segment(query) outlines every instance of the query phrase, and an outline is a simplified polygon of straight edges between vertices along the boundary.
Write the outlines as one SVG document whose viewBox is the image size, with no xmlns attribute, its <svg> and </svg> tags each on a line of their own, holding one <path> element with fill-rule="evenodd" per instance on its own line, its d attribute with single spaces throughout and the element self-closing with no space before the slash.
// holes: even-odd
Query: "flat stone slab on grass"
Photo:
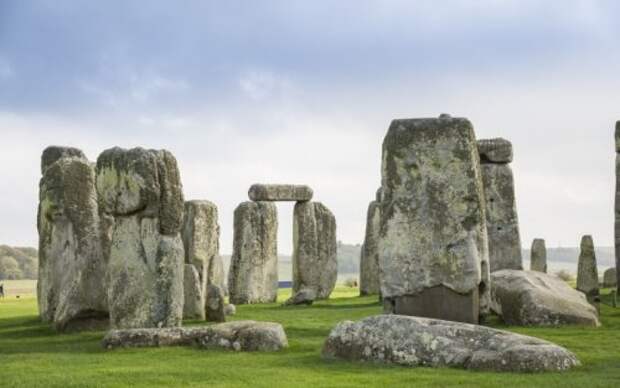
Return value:
<svg viewBox="0 0 620 388">
<path fill-rule="evenodd" d="M 244 321 L 236 321 L 207 326 L 175 328 L 155 328 L 116 330 L 109 331 L 105 336 L 102 342 L 102 346 L 107 349 L 119 348 L 175 346 L 195 346 L 206 349 L 221 349 L 239 351 L 278 351 L 288 347 L 287 337 L 281 324 L 270 322 Z"/>
<path fill-rule="evenodd" d="M 531 326 L 555 326 L 571 324 L 589 326 L 599 326 L 598 314 L 595 307 L 588 303 L 585 295 L 569 286 L 566 282 L 554 276 L 536 271 L 503 270 L 491 273 L 491 296 L 492 302 L 491 307 L 508 325 Z"/>
<path fill-rule="evenodd" d="M 324 345 L 322 353 L 323 358 L 394 364 L 412 367 L 424 366 L 429 367 L 449 367 L 506 372 L 532 372 L 563 371 L 579 365 L 579 361 L 574 354 L 562 347 L 540 339 L 472 324 L 398 315 L 379 315 L 366 318 L 358 322 L 346 321 L 339 323 L 331 332 Z"/>
<path fill-rule="evenodd" d="M 251 201 L 310 201 L 313 196 L 313 191 L 309 186 L 303 185 L 275 184 L 255 184 L 250 187 L 248 194 Z"/>
</svg>

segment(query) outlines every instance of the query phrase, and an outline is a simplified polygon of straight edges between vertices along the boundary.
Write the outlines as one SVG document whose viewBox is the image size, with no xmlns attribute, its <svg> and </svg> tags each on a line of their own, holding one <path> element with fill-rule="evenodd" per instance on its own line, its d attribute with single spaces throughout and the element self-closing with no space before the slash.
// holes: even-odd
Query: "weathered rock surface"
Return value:
<svg viewBox="0 0 620 388">
<path fill-rule="evenodd" d="M 277 208 L 272 202 L 243 202 L 236 209 L 234 213 L 234 243 L 228 279 L 229 298 L 231 303 L 238 304 L 265 303 L 275 302 L 277 297 L 278 283 L 277 256 Z"/>
<path fill-rule="evenodd" d="M 603 279 L 603 286 L 607 288 L 612 288 L 617 286 L 616 269 L 617 268 L 609 268 L 604 272 Z"/>
<path fill-rule="evenodd" d="M 580 254 L 578 262 L 577 285 L 577 290 L 581 291 L 588 297 L 594 297 L 599 295 L 599 282 L 597 266 L 593 240 L 589 234 L 582 237 L 580 248 Z"/>
<path fill-rule="evenodd" d="M 490 139 L 477 141 L 481 162 L 481 171 L 485 194 L 487 231 L 488 236 L 490 272 L 505 269 L 523 269 L 522 263 L 521 244 L 515 194 L 513 172 L 508 164 L 512 159 L 512 147 L 510 142 L 504 139 Z"/>
<path fill-rule="evenodd" d="M 217 286 L 211 284 L 207 286 L 206 293 L 206 317 L 207 321 L 214 322 L 225 322 L 226 320 L 225 306 L 224 295 L 223 291 Z"/>
<path fill-rule="evenodd" d="M 478 312 L 485 314 L 488 310 L 489 294 L 489 277 L 488 248 L 483 187 L 477 146 L 472 125 L 467 119 L 443 117 L 438 119 L 405 119 L 392 121 L 383 143 L 381 221 L 379 243 L 379 265 L 381 269 L 381 293 L 393 312 L 424 316 L 429 313 L 424 306 L 436 306 L 441 302 L 434 297 L 451 298 L 463 309 L 444 309 L 439 316 L 431 317 L 478 323 Z M 428 291 L 434 288 L 445 288 L 446 292 Z"/>
<path fill-rule="evenodd" d="M 198 272 L 193 264 L 184 264 L 184 296 L 183 319 L 198 319 L 205 320 L 205 303 L 203 286 Z"/>
<path fill-rule="evenodd" d="M 297 202 L 294 209 L 293 230 L 293 295 L 287 303 L 291 304 L 301 298 L 295 295 L 301 293 L 304 297 L 300 303 L 312 303 L 306 299 L 314 294 L 316 299 L 328 299 L 335 286 L 337 277 L 337 256 L 336 219 L 329 209 L 319 202 Z"/>
<path fill-rule="evenodd" d="M 224 314 L 227 316 L 232 316 L 236 314 L 236 306 L 233 304 L 229 304 L 231 303 L 224 305 Z"/>
<path fill-rule="evenodd" d="M 179 172 L 174 156 L 167 151 L 146 150 L 139 148 L 128 150 L 114 148 L 105 151 L 98 157 L 96 169 L 96 184 L 100 211 L 106 221 L 106 240 L 104 251 L 108 257 L 108 285 L 107 294 L 109 303 L 111 328 L 166 327 L 181 325 L 184 301 L 184 247 L 179 233 L 183 214 L 183 198 Z"/>
<path fill-rule="evenodd" d="M 620 279 L 620 121 L 616 121 L 615 131 L 616 165 L 616 184 L 614 208 L 615 222 L 614 240 L 616 264 L 616 279 Z M 619 299 L 620 297 L 620 292 L 618 289 L 616 294 Z"/>
<path fill-rule="evenodd" d="M 349 360 L 401 365 L 405 366 L 448 367 L 506 372 L 538 372 L 567 370 L 580 364 L 575 355 L 566 349 L 546 341 L 531 337 L 471 324 L 396 315 L 381 315 L 366 318 L 358 322 L 345 321 L 340 323 L 332 330 L 323 347 L 323 357 L 330 359 L 335 358 Z"/>
<path fill-rule="evenodd" d="M 547 271 L 547 255 L 545 241 L 544 239 L 534 239 L 531 248 L 530 271 L 536 271 L 546 273 Z"/>
<path fill-rule="evenodd" d="M 360 266 L 360 295 L 371 295 L 380 293 L 380 276 L 378 258 L 378 246 L 380 222 L 380 206 L 378 202 L 374 201 L 368 206 L 366 229 L 364 242 L 361 249 Z"/>
<path fill-rule="evenodd" d="M 224 289 L 226 288 L 224 276 L 223 264 L 219 252 L 219 244 L 220 228 L 218 222 L 218 213 L 217 206 L 211 202 L 202 200 L 194 200 L 185 202 L 184 207 L 184 216 L 181 231 L 185 252 L 185 262 L 193 265 L 198 271 L 201 287 L 201 293 L 204 299 L 207 285 L 211 284 L 215 284 Z"/>
<path fill-rule="evenodd" d="M 570 287 L 567 283 L 556 277 L 537 271 L 502 270 L 491 274 L 492 282 L 492 308 L 508 325 L 529 326 L 555 326 L 572 324 L 590 326 L 598 326 L 599 322 L 596 309 L 588 303 L 584 294 Z"/>
<path fill-rule="evenodd" d="M 53 327 L 58 330 L 86 328 L 100 323 L 107 324 L 108 314 L 105 283 L 106 264 L 101 243 L 100 224 L 95 186 L 95 173 L 90 163 L 79 150 L 71 148 L 51 147 L 43 151 L 42 162 L 43 175 L 40 182 L 39 206 L 37 223 L 39 235 L 39 265 L 37 291 L 39 312 L 43 321 L 52 323 Z"/>
<path fill-rule="evenodd" d="M 492 163 L 507 164 L 513 162 L 513 150 L 511 141 L 501 138 L 495 138 L 491 139 L 482 139 L 477 141 L 478 151 L 480 155 L 481 163 Z"/>
<path fill-rule="evenodd" d="M 277 184 L 255 184 L 250 187 L 248 194 L 250 200 L 255 201 L 310 201 L 313 195 L 313 191 L 309 186 L 303 185 Z"/>
<path fill-rule="evenodd" d="M 236 321 L 207 326 L 176 328 L 158 328 L 115 330 L 108 332 L 102 342 L 102 346 L 107 349 L 123 347 L 149 347 L 172 346 L 195 346 L 206 349 L 222 349 L 238 351 L 278 351 L 288 347 L 287 338 L 283 328 L 279 323 L 248 321 Z"/>
</svg>

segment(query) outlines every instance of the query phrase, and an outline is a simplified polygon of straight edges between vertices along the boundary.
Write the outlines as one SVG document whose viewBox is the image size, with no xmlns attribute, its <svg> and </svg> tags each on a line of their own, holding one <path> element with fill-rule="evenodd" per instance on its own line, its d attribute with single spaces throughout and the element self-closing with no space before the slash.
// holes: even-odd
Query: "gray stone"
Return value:
<svg viewBox="0 0 620 388">
<path fill-rule="evenodd" d="M 236 306 L 233 304 L 226 304 L 224 307 L 224 314 L 227 316 L 232 316 L 236 314 Z"/>
<path fill-rule="evenodd" d="M 107 222 L 105 230 L 106 241 L 104 249 L 108 258 L 108 296 L 111 328 L 166 327 L 181 325 L 184 301 L 184 248 L 179 232 L 181 227 L 183 212 L 183 198 L 179 172 L 175 158 L 167 151 L 146 150 L 139 148 L 128 150 L 114 148 L 103 152 L 97 160 L 96 181 L 100 211 Z"/>
<path fill-rule="evenodd" d="M 62 158 L 76 158 L 88 163 L 88 161 L 84 153 L 79 149 L 71 147 L 59 146 L 49 146 L 43 151 L 41 159 L 41 173 L 44 174 L 46 169 L 57 161 Z"/>
<path fill-rule="evenodd" d="M 382 194 L 382 189 L 383 188 L 379 187 L 376 192 L 376 196 L 375 201 L 377 202 L 381 202 L 382 200 L 383 192 Z"/>
<path fill-rule="evenodd" d="M 538 238 L 533 240 L 531 248 L 530 271 L 536 271 L 546 273 L 547 271 L 547 255 L 545 241 L 546 240 Z"/>
<path fill-rule="evenodd" d="M 193 265 L 198 271 L 201 284 L 201 292 L 204 296 L 208 284 L 215 284 L 221 287 L 225 288 L 225 281 L 223 271 L 223 265 L 219 252 L 219 244 L 220 228 L 218 222 L 218 213 L 217 206 L 211 202 L 202 200 L 194 200 L 185 202 L 184 207 L 184 215 L 181 231 L 185 252 L 185 262 Z"/>
<path fill-rule="evenodd" d="M 195 346 L 205 349 L 219 349 L 239 351 L 258 351 L 265 352 L 278 351 L 288 347 L 287 337 L 281 324 L 269 322 L 243 321 L 237 321 L 206 326 L 179 328 L 156 328 L 116 330 L 109 331 L 105 336 L 101 345 L 106 349 L 140 347 L 185 346 Z"/>
<path fill-rule="evenodd" d="M 204 292 L 199 274 L 196 268 L 193 264 L 184 264 L 184 296 L 183 319 L 194 319 L 205 320 L 205 305 Z"/>
<path fill-rule="evenodd" d="M 509 165 L 505 164 L 495 164 L 482 162 L 481 169 L 485 193 L 487 231 L 488 235 L 490 272 L 505 269 L 523 269 L 519 227 L 515 196 L 513 173 Z"/>
<path fill-rule="evenodd" d="M 482 163 L 492 163 L 505 164 L 513 162 L 513 151 L 511 142 L 502 138 L 494 138 L 492 139 L 482 139 L 477 141 L 477 144 L 480 157 Z"/>
<path fill-rule="evenodd" d="M 580 254 L 578 262 L 577 285 L 577 290 L 581 291 L 588 297 L 595 297 L 599 295 L 599 280 L 594 246 L 592 236 L 588 235 L 582 237 L 580 248 Z"/>
<path fill-rule="evenodd" d="M 357 322 L 345 321 L 338 324 L 331 332 L 324 345 L 322 353 L 323 358 L 391 364 L 413 367 L 447 367 L 504 372 L 530 372 L 565 371 L 581 364 L 575 355 L 566 349 L 552 343 L 536 338 L 481 326 L 456 322 L 398 315 L 381 315 L 369 317 Z"/>
<path fill-rule="evenodd" d="M 368 206 L 366 229 L 364 242 L 361 249 L 360 266 L 360 295 L 371 295 L 380 293 L 380 278 L 378 258 L 378 245 L 380 222 L 380 206 L 378 202 L 374 201 Z"/>
<path fill-rule="evenodd" d="M 603 287 L 608 288 L 612 288 L 617 287 L 616 268 L 609 268 L 604 272 L 603 279 Z"/>
<path fill-rule="evenodd" d="M 255 201 L 310 201 L 313 195 L 313 191 L 309 186 L 303 185 L 275 184 L 255 184 L 250 187 L 248 194 L 250 200 Z"/>
<path fill-rule="evenodd" d="M 337 277 L 337 254 L 336 221 L 334 216 L 329 209 L 319 202 L 297 202 L 294 209 L 293 230 L 293 295 L 287 303 L 291 304 L 295 301 L 304 299 L 302 303 L 308 303 L 307 297 L 314 295 L 316 299 L 328 299 L 335 286 Z M 303 292 L 304 298 L 295 295 Z"/>
<path fill-rule="evenodd" d="M 56 330 L 66 330 L 88 328 L 94 326 L 107 325 L 108 313 L 105 282 L 106 264 L 101 241 L 100 224 L 95 186 L 95 175 L 92 166 L 79 150 L 70 148 L 50 147 L 44 151 L 42 159 L 43 174 L 40 183 L 38 218 L 39 248 L 39 265 L 37 291 L 39 312 L 42 320 L 51 323 Z"/>
<path fill-rule="evenodd" d="M 284 304 L 287 305 L 312 305 L 317 298 L 316 290 L 313 288 L 302 288 L 294 293 Z"/>
<path fill-rule="evenodd" d="M 207 286 L 206 295 L 206 317 L 207 321 L 214 322 L 225 322 L 226 320 L 225 307 L 224 294 L 222 290 L 217 286 L 211 284 Z"/>
<path fill-rule="evenodd" d="M 485 215 L 483 186 L 475 137 L 472 125 L 466 118 L 445 118 L 437 119 L 405 119 L 392 121 L 383 144 L 381 222 L 379 242 L 379 266 L 381 270 L 381 291 L 383 298 L 388 298 L 387 304 L 395 308 L 406 305 L 396 299 L 420 295 L 426 290 L 436 287 L 444 287 L 469 298 L 468 306 L 479 306 L 481 315 L 488 313 L 489 293 L 489 282 L 488 245 Z M 442 319 L 451 312 L 443 309 L 439 315 L 432 316 L 422 311 L 423 316 Z M 478 323 L 477 315 L 471 322 Z M 451 293 L 441 292 L 447 296 Z"/>
<path fill-rule="evenodd" d="M 599 322 L 596 309 L 588 303 L 584 294 L 570 287 L 567 283 L 556 277 L 541 272 L 535 271 L 502 270 L 491 274 L 492 282 L 492 308 L 508 325 L 527 326 L 556 326 L 573 324 L 587 326 L 598 326 Z"/>
<path fill-rule="evenodd" d="M 236 304 L 267 303 L 275 302 L 277 297 L 278 283 L 277 254 L 277 208 L 272 202 L 244 202 L 237 207 L 234 213 L 234 242 L 228 278 L 229 302 Z"/>
</svg>

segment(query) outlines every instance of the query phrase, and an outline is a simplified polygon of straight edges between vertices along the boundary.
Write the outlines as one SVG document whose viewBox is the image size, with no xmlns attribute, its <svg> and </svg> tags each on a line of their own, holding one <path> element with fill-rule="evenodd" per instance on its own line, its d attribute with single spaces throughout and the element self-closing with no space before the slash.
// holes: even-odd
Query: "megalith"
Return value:
<svg viewBox="0 0 620 388">
<path fill-rule="evenodd" d="M 52 146 L 45 149 L 42 155 L 40 188 L 37 227 L 39 235 L 39 265 L 37 291 L 39 312 L 42 320 L 51 323 L 56 330 L 87 328 L 107 323 L 108 317 L 105 283 L 106 263 L 101 244 L 100 222 L 95 185 L 95 175 L 93 167 L 80 150 L 73 148 Z"/>
<path fill-rule="evenodd" d="M 361 251 L 360 264 L 360 295 L 371 295 L 380 293 L 380 276 L 378 258 L 378 243 L 380 223 L 380 204 L 376 201 L 372 201 L 369 205 L 367 213 L 367 218 L 365 236 Z"/>
<path fill-rule="evenodd" d="M 336 221 L 334 216 L 330 210 L 320 202 L 297 202 L 294 207 L 293 230 L 293 296 L 285 303 L 290 304 L 309 304 L 318 299 L 328 299 L 335 286 L 337 275 L 337 254 Z"/>
<path fill-rule="evenodd" d="M 230 265 L 228 280 L 229 301 L 234 304 L 268 303 L 276 301 L 278 285 L 277 248 L 277 208 L 272 202 L 258 201 L 256 202 L 243 202 L 234 210 L 234 221 L 233 252 Z"/>
<path fill-rule="evenodd" d="M 439 118 L 393 120 L 383 143 L 381 206 L 379 241 L 379 266 L 381 270 L 381 289 L 385 312 L 474 323 L 479 323 L 479 316 L 487 313 L 489 308 L 489 279 L 488 246 L 484 196 L 479 157 L 473 126 L 467 119 L 443 115 Z"/>
<path fill-rule="evenodd" d="M 219 252 L 219 240 L 220 230 L 218 222 L 218 215 L 217 206 L 211 202 L 202 200 L 191 200 L 184 203 L 184 215 L 181 233 L 185 251 L 185 264 L 191 264 L 196 269 L 199 276 L 201 297 L 204 302 L 207 285 L 214 284 L 224 288 L 224 281 L 223 266 Z M 186 290 L 192 290 L 191 285 L 187 285 Z M 186 279 L 186 283 L 188 281 L 192 282 L 194 278 Z M 202 309 L 203 309 L 202 316 L 204 316 L 204 303 Z"/>
<path fill-rule="evenodd" d="M 605 271 L 603 277 L 603 287 L 608 288 L 612 288 L 617 287 L 616 268 L 614 267 L 615 268 L 610 268 Z"/>
<path fill-rule="evenodd" d="M 96 184 L 99 202 L 99 209 L 106 222 L 104 248 L 108 258 L 107 294 L 112 328 L 174 327 L 181 325 L 184 302 L 184 249 L 180 234 L 184 204 L 180 176 L 176 160 L 170 152 L 163 150 L 149 150 L 138 148 L 127 150 L 116 147 L 105 151 L 98 158 L 96 168 Z"/>
<path fill-rule="evenodd" d="M 203 287 L 201 279 L 198 271 L 194 265 L 185 263 L 184 268 L 184 295 L 183 318 L 186 319 L 192 319 L 205 320 L 205 290 Z"/>
<path fill-rule="evenodd" d="M 577 289 L 585 294 L 590 301 L 599 296 L 599 283 L 596 259 L 592 236 L 586 235 L 582 237 L 580 245 L 580 254 L 578 262 L 577 285 Z"/>
<path fill-rule="evenodd" d="M 249 188 L 248 195 L 251 201 L 310 201 L 313 195 L 313 191 L 309 186 L 305 185 L 277 184 L 254 184 Z"/>
<path fill-rule="evenodd" d="M 478 140 L 477 144 L 480 157 L 482 178 L 485 195 L 487 232 L 489 244 L 489 260 L 491 272 L 507 269 L 523 270 L 518 219 L 516 206 L 514 180 L 512 170 L 509 164 L 513 159 L 512 144 L 507 140 L 500 138 Z"/>
<path fill-rule="evenodd" d="M 530 270 L 535 271 L 546 273 L 547 271 L 547 255 L 545 241 L 544 239 L 538 238 L 534 239 L 531 247 L 530 258 Z"/>
<path fill-rule="evenodd" d="M 213 284 L 208 284 L 206 291 L 206 317 L 207 321 L 214 322 L 223 322 L 226 320 L 225 307 L 224 294 L 221 288 Z"/>
</svg>

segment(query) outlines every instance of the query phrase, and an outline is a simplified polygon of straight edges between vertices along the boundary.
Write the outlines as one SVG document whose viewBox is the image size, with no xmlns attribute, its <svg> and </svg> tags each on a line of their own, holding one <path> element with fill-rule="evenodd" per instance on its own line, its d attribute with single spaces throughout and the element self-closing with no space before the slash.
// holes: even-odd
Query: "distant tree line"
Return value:
<svg viewBox="0 0 620 388">
<path fill-rule="evenodd" d="M 4 245 L 0 245 L 0 280 L 36 279 L 37 279 L 38 269 L 38 254 L 36 249 L 24 247 L 12 247 Z"/>
</svg>

